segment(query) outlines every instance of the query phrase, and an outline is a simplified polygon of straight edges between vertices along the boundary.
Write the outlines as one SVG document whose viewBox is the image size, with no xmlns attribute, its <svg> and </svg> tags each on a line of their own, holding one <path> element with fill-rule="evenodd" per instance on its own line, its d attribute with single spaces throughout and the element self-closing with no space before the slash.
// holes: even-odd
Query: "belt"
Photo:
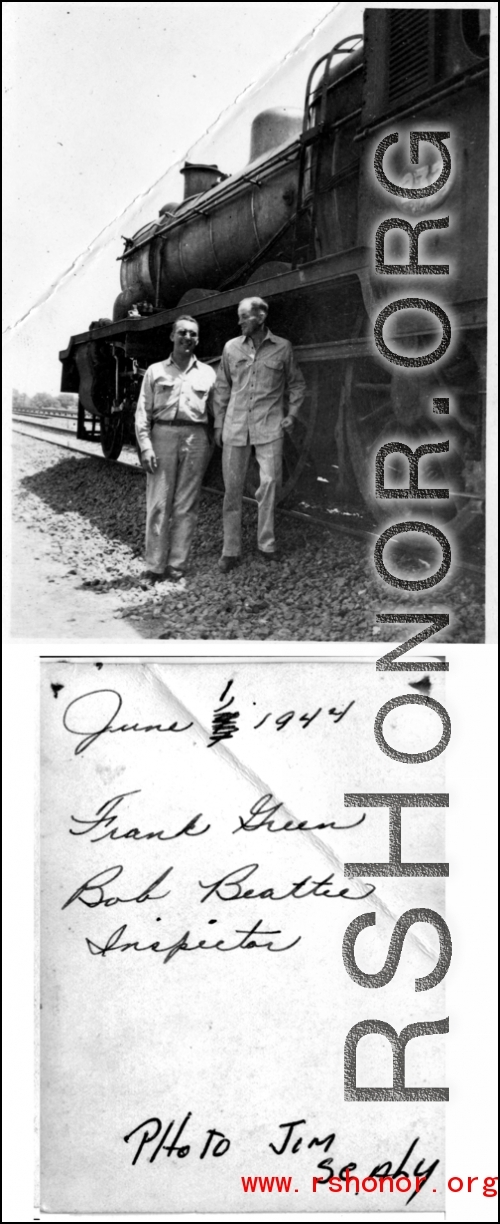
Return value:
<svg viewBox="0 0 500 1224">
<path fill-rule="evenodd" d="M 170 420 L 159 419 L 152 422 L 153 427 L 159 426 L 178 427 L 201 427 L 208 428 L 208 422 L 196 421 L 191 421 L 182 419 Z"/>
</svg>

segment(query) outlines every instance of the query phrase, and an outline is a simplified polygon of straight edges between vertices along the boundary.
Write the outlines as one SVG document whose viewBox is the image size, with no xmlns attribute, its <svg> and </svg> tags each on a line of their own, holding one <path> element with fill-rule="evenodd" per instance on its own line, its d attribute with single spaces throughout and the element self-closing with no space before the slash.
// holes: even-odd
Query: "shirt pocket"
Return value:
<svg viewBox="0 0 500 1224">
<path fill-rule="evenodd" d="M 204 396 L 208 395 L 209 387 L 204 379 L 199 377 L 193 379 L 190 384 L 195 393 L 200 396 Z"/>
<path fill-rule="evenodd" d="M 266 387 L 272 389 L 276 389 L 280 387 L 283 379 L 283 361 L 281 357 L 279 355 L 266 357 L 263 362 Z"/>
<path fill-rule="evenodd" d="M 175 376 L 163 375 L 156 383 L 154 391 L 155 406 L 160 408 L 168 407 L 173 399 L 176 388 L 176 380 Z"/>
<path fill-rule="evenodd" d="M 244 356 L 230 356 L 229 361 L 229 367 L 232 381 L 240 384 L 250 372 L 253 362 Z"/>
<path fill-rule="evenodd" d="M 202 409 L 204 408 L 208 395 L 209 389 L 200 379 L 190 383 L 187 390 L 188 399 L 193 406 Z"/>
</svg>

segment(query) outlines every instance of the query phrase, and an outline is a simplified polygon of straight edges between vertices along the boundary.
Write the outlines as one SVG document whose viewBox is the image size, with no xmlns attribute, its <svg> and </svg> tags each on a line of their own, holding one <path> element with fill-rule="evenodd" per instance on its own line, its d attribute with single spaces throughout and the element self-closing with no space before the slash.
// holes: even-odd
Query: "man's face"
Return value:
<svg viewBox="0 0 500 1224">
<path fill-rule="evenodd" d="M 238 320 L 242 333 L 243 337 L 251 337 L 262 325 L 264 321 L 264 315 L 254 307 L 252 308 L 248 302 L 242 302 L 238 310 Z"/>
<path fill-rule="evenodd" d="M 197 324 L 189 320 L 184 320 L 180 319 L 176 323 L 172 334 L 174 353 L 185 356 L 194 353 L 199 336 L 199 330 Z"/>
</svg>

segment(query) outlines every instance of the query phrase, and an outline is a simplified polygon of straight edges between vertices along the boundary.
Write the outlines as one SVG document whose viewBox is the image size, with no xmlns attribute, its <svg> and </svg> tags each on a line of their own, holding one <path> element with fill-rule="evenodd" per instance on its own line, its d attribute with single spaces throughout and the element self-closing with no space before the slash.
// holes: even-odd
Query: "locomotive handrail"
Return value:
<svg viewBox="0 0 500 1224">
<path fill-rule="evenodd" d="M 292 261 L 292 267 L 295 268 L 297 264 L 298 220 L 303 201 L 306 155 L 307 146 L 322 135 L 325 125 L 327 99 L 329 91 L 337 82 L 328 82 L 329 70 L 333 57 L 338 54 L 351 54 L 356 50 L 359 43 L 363 44 L 363 35 L 353 34 L 341 40 L 327 53 L 318 59 L 309 73 L 306 87 L 304 107 L 303 126 L 300 140 L 301 144 L 299 164 L 297 204 L 297 212 Z M 322 63 L 326 63 L 321 84 L 321 95 L 319 120 L 312 128 L 309 123 L 311 106 L 312 82 L 317 69 Z M 317 194 L 317 165 L 312 188 L 313 215 L 312 217 L 311 232 L 314 232 L 315 206 L 315 201 Z M 350 46 L 344 45 L 352 42 L 356 45 Z"/>
<path fill-rule="evenodd" d="M 318 126 L 319 129 L 324 125 L 324 112 L 326 108 L 326 98 L 328 91 L 328 73 L 333 56 L 337 54 L 351 54 L 356 48 L 355 46 L 347 47 L 343 44 L 350 43 L 353 39 L 357 42 L 363 42 L 363 36 L 359 34 L 354 34 L 348 36 L 335 45 L 332 49 L 317 60 L 309 74 L 306 87 L 305 98 L 303 124 L 303 135 L 308 127 L 308 122 L 309 110 L 311 102 L 311 84 L 317 69 L 323 62 L 328 61 L 323 76 L 321 84 L 321 113 L 322 117 Z"/>
<path fill-rule="evenodd" d="M 203 216 L 210 215 L 213 210 L 213 202 L 209 202 L 208 204 L 194 204 L 192 210 L 187 214 L 183 214 L 184 219 L 188 214 L 189 218 L 193 215 L 199 215 Z M 238 173 L 238 183 L 242 181 L 246 181 L 260 188 L 263 186 L 264 179 L 259 180 L 253 177 L 249 174 L 242 173 Z M 227 196 L 223 196 L 223 200 L 226 200 Z M 217 196 L 217 203 L 219 199 Z M 226 176 L 228 179 L 230 176 Z"/>
<path fill-rule="evenodd" d="M 333 57 L 338 54 L 352 54 L 356 48 L 355 46 L 344 48 L 344 44 L 354 39 L 358 42 L 363 42 L 363 35 L 350 35 L 334 46 L 327 57 L 321 88 L 320 128 L 324 127 L 326 113 L 327 97 L 329 90 L 329 85 L 328 76 Z M 335 85 L 334 81 L 331 86 Z"/>
<path fill-rule="evenodd" d="M 231 195 L 238 192 L 242 183 L 249 179 L 249 175 L 243 170 L 230 177 L 227 181 L 203 195 L 208 196 L 217 191 L 212 200 L 206 200 L 202 207 L 193 200 L 192 207 L 175 215 L 174 219 L 164 226 L 158 223 L 155 239 L 168 237 L 172 231 L 182 225 L 194 215 L 198 213 L 210 213 L 218 205 L 226 202 Z M 265 180 L 274 173 L 277 163 L 291 161 L 298 157 L 300 149 L 300 136 L 291 142 L 287 142 L 286 148 L 279 151 L 266 162 L 259 171 L 262 177 L 261 183 L 255 183 L 260 187 Z M 116 258 L 117 263 L 126 258 L 134 251 L 139 249 L 151 240 L 151 236 L 133 243 L 133 247 Z"/>
<path fill-rule="evenodd" d="M 261 188 L 263 184 L 263 180 L 258 180 L 251 175 L 245 173 L 240 176 L 240 180 L 246 181 L 257 186 L 257 187 Z"/>
</svg>

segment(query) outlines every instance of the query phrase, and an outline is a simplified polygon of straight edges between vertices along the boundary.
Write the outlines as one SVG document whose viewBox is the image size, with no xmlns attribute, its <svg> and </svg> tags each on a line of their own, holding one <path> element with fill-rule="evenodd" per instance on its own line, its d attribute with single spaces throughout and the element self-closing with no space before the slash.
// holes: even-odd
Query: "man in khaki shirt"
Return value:
<svg viewBox="0 0 500 1224">
<path fill-rule="evenodd" d="M 305 395 L 305 380 L 295 364 L 291 342 L 273 334 L 266 326 L 268 306 L 260 297 L 244 299 L 239 305 L 238 318 L 242 334 L 225 345 L 215 387 L 214 405 L 215 439 L 218 445 L 223 445 L 223 472 L 225 491 L 223 510 L 224 545 L 219 567 L 224 574 L 239 564 L 241 551 L 241 520 L 244 483 L 252 446 L 254 446 L 260 473 L 260 484 L 256 494 L 258 506 L 258 549 L 265 561 L 277 560 L 274 526 L 274 513 L 282 478 L 282 450 L 284 433 L 291 430 Z M 288 412 L 285 416 L 285 401 L 288 400 Z"/>
<path fill-rule="evenodd" d="M 197 360 L 194 352 L 199 336 L 198 323 L 188 315 L 176 319 L 171 335 L 173 350 L 170 357 L 149 367 L 144 377 L 137 405 L 135 421 L 137 438 L 141 453 L 141 463 L 147 473 L 146 563 L 152 581 L 164 577 L 177 581 L 184 575 L 197 519 L 202 480 L 210 452 L 208 429 L 215 375 L 210 366 Z"/>
</svg>

